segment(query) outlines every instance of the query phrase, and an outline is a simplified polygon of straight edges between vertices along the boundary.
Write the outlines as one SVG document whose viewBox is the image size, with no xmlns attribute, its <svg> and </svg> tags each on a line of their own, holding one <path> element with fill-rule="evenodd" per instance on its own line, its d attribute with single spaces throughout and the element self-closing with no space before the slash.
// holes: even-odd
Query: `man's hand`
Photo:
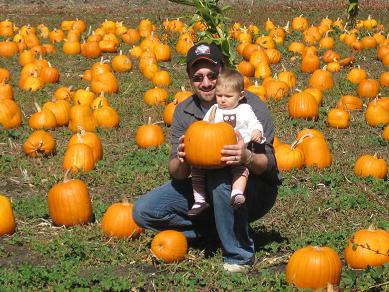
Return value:
<svg viewBox="0 0 389 292">
<path fill-rule="evenodd" d="M 247 163 L 247 162 L 250 157 L 250 152 L 247 148 L 242 136 L 238 130 L 236 130 L 237 142 L 237 144 L 233 145 L 225 145 L 222 150 L 221 153 L 222 156 L 221 161 L 225 162 L 228 165 L 238 165 Z"/>
<path fill-rule="evenodd" d="M 182 135 L 179 139 L 179 143 L 177 149 L 177 156 L 178 160 L 182 163 L 185 162 L 185 152 L 184 137 L 186 136 Z"/>
</svg>

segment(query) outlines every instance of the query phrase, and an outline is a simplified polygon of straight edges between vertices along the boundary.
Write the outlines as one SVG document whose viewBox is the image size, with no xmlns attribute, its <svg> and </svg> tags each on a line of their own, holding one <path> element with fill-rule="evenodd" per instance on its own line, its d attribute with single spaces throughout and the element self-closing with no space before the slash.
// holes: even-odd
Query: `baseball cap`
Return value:
<svg viewBox="0 0 389 292">
<path fill-rule="evenodd" d="M 223 57 L 221 52 L 218 47 L 214 44 L 213 43 L 209 44 L 205 43 L 199 43 L 191 47 L 187 54 L 187 70 L 195 63 L 200 60 L 206 60 L 214 64 L 217 64 L 222 65 L 223 61 Z"/>
</svg>

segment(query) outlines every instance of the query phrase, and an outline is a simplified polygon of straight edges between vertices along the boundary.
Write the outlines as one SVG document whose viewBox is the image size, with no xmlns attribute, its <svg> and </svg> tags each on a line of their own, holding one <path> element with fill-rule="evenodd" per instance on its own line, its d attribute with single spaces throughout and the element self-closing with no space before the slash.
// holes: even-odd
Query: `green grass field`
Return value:
<svg viewBox="0 0 389 292">
<path fill-rule="evenodd" d="M 350 269 L 344 262 L 343 251 L 349 238 L 355 231 L 366 228 L 373 223 L 380 228 L 389 230 L 389 180 L 355 177 L 353 170 L 354 162 L 360 155 L 377 153 L 389 163 L 389 143 L 382 138 L 382 127 L 373 128 L 366 124 L 363 112 L 351 112 L 350 128 L 342 130 L 329 128 L 325 121 L 329 109 L 334 107 L 338 98 L 346 94 L 356 95 L 356 87 L 346 80 L 347 67 L 335 74 L 335 86 L 331 91 L 325 92 L 318 121 L 293 120 L 288 117 L 288 97 L 279 101 L 269 100 L 267 104 L 272 113 L 278 137 L 285 143 L 292 143 L 298 131 L 304 128 L 315 128 L 324 132 L 334 158 L 331 167 L 322 170 L 311 168 L 281 173 L 284 178 L 275 207 L 262 219 L 252 224 L 255 234 L 257 261 L 248 275 L 229 275 L 223 271 L 221 250 L 210 256 L 200 248 L 191 247 L 185 260 L 176 264 L 163 264 L 154 259 L 149 249 L 154 234 L 147 230 L 134 240 L 107 239 L 102 233 L 100 226 L 101 219 L 107 207 L 125 197 L 132 201 L 167 180 L 168 142 L 157 149 L 138 149 L 134 141 L 135 131 L 151 117 L 153 121 L 162 121 L 163 106 L 147 106 L 143 100 L 144 91 L 154 86 L 139 72 L 136 60 L 132 72 L 115 74 L 119 82 L 119 94 L 107 95 L 111 105 L 120 113 L 121 121 L 119 129 L 97 129 L 103 145 L 104 157 L 91 172 L 73 175 L 86 183 L 92 197 L 95 221 L 87 225 L 68 228 L 54 227 L 48 212 L 47 193 L 52 186 L 62 180 L 64 175 L 62 164 L 67 142 L 73 133 L 65 126 L 51 131 L 57 142 L 56 155 L 33 159 L 23 154 L 22 145 L 32 131 L 28 125 L 28 118 L 34 111 L 34 100 L 40 104 L 50 100 L 56 88 L 70 85 L 74 88 L 84 88 L 89 85 L 77 76 L 98 60 L 62 54 L 62 44 L 56 44 L 57 54 L 44 56 L 61 72 L 60 83 L 46 86 L 38 92 L 25 92 L 18 88 L 20 68 L 17 57 L 0 59 L 0 66 L 11 71 L 15 99 L 23 112 L 23 126 L 10 130 L 0 129 L 0 192 L 11 198 L 17 222 L 17 230 L 13 235 L 0 238 L 0 291 L 62 291 L 66 290 L 91 291 L 295 291 L 293 287 L 287 285 L 284 272 L 288 258 L 296 249 L 308 245 L 330 246 L 338 252 L 344 265 L 340 285 L 341 291 L 389 291 L 389 265 L 359 271 Z M 165 18 L 188 17 L 194 14 L 190 8 L 162 1 L 138 1 L 127 3 L 103 1 L 99 4 L 60 2 L 56 4 L 0 4 L 0 20 L 11 19 L 17 26 L 45 24 L 51 29 L 59 27 L 62 20 L 80 18 L 95 29 L 106 19 L 121 21 L 129 27 L 136 28 L 140 20 L 147 17 L 156 24 L 158 36 L 164 32 L 161 23 Z M 236 1 L 228 12 L 231 22 L 238 21 L 246 25 L 254 23 L 264 32 L 264 23 L 268 17 L 281 26 L 302 13 L 315 25 L 324 17 L 347 19 L 344 1 L 294 3 L 290 1 L 285 4 L 267 1 L 252 5 L 251 1 Z M 173 53 L 172 61 L 161 64 L 172 75 L 173 83 L 168 89 L 170 100 L 183 84 L 190 89 L 182 59 L 174 50 L 178 35 L 172 35 L 168 41 Z M 287 37 L 284 45 L 277 48 L 284 54 L 281 63 L 272 66 L 273 73 L 281 72 L 282 66 L 296 73 L 300 90 L 307 87 L 309 75 L 299 72 L 299 60 L 291 61 L 292 54 L 286 49 L 290 42 L 302 39 L 301 35 L 295 33 Z M 387 1 L 363 1 L 360 6 L 360 18 L 365 19 L 369 14 L 385 26 L 385 36 L 388 32 L 389 20 L 386 13 L 389 9 Z M 376 49 L 355 53 L 356 63 L 365 69 L 371 78 L 376 78 L 389 69 L 376 59 Z M 343 56 L 351 55 L 351 50 L 338 41 L 334 49 Z M 381 96 L 389 96 L 389 88 L 381 88 Z M 131 46 L 121 43 L 120 48 L 126 53 Z M 163 126 L 168 141 L 170 130 Z M 104 54 L 105 58 L 111 59 L 115 54 Z"/>
</svg>

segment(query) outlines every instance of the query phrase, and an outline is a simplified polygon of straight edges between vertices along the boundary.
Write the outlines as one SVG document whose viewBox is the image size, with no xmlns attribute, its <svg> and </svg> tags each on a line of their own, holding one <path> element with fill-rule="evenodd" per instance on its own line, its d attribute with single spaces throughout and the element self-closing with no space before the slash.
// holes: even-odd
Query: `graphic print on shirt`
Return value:
<svg viewBox="0 0 389 292">
<path fill-rule="evenodd" d="M 223 114 L 223 121 L 229 124 L 234 128 L 236 127 L 236 114 Z"/>
</svg>

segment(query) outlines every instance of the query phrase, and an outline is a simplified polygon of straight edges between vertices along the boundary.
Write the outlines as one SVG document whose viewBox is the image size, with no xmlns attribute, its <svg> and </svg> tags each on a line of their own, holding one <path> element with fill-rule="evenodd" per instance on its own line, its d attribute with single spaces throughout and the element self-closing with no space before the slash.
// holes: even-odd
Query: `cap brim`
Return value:
<svg viewBox="0 0 389 292">
<path fill-rule="evenodd" d="M 218 62 L 212 59 L 205 56 L 201 56 L 197 58 L 192 61 L 188 67 L 192 67 L 195 63 L 201 60 L 205 60 L 216 65 L 217 63 L 218 65 Z"/>
</svg>

